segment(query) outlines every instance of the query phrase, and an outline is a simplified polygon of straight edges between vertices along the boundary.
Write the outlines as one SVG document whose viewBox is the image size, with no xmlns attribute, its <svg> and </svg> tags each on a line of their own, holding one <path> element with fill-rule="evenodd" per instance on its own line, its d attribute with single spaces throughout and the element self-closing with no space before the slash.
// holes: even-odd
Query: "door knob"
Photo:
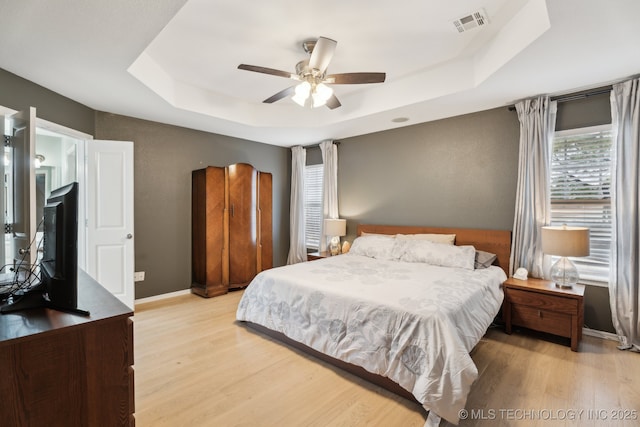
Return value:
<svg viewBox="0 0 640 427">
<path fill-rule="evenodd" d="M 20 248 L 18 251 L 18 252 L 20 255 L 24 255 L 30 253 L 30 249 L 28 248 Z"/>
<path fill-rule="evenodd" d="M 126 238 L 128 239 L 132 239 L 133 237 L 134 236 L 130 233 L 128 234 L 127 234 Z"/>
</svg>

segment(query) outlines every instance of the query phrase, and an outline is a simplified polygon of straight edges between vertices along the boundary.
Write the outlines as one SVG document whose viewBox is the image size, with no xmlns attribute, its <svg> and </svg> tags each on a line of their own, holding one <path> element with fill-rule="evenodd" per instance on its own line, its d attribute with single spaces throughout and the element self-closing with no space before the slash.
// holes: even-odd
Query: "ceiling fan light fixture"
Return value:
<svg viewBox="0 0 640 427">
<path fill-rule="evenodd" d="M 378 72 L 366 72 L 331 74 L 327 76 L 326 71 L 337 45 L 337 41 L 324 37 L 320 37 L 316 39 L 303 41 L 303 49 L 310 54 L 309 58 L 298 62 L 293 73 L 265 67 L 246 64 L 238 64 L 238 69 L 288 78 L 301 82 L 296 86 L 291 86 L 267 98 L 262 102 L 270 104 L 284 98 L 289 97 L 300 106 L 313 108 L 325 106 L 332 110 L 342 105 L 331 88 L 325 84 L 358 84 L 381 83 L 385 81 L 386 74 Z"/>
<path fill-rule="evenodd" d="M 312 93 L 313 101 L 313 108 L 324 106 L 333 94 L 333 89 L 326 85 L 322 83 L 316 85 Z"/>
<path fill-rule="evenodd" d="M 295 87 L 295 95 L 291 99 L 299 105 L 304 107 L 308 98 L 309 98 L 311 91 L 311 85 L 308 81 L 304 81 Z"/>
</svg>

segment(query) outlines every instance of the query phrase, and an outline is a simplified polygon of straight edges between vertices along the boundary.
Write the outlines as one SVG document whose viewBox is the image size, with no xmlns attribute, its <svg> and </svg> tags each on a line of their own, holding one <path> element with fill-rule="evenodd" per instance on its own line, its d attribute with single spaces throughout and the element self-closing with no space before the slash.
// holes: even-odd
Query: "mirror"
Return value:
<svg viewBox="0 0 640 427">
<path fill-rule="evenodd" d="M 69 136 L 57 133 L 47 129 L 36 127 L 35 151 L 36 155 L 35 164 L 36 210 L 36 220 L 37 226 L 36 241 L 41 243 L 42 233 L 43 208 L 52 190 L 78 180 L 78 146 L 82 141 Z M 4 216 L 5 224 L 13 224 L 13 210 L 12 206 L 13 194 L 12 176 L 13 170 L 11 165 L 12 157 L 11 147 L 5 147 L 4 166 Z M 5 233 L 5 257 L 4 264 L 12 264 L 12 256 L 10 234 Z"/>
<path fill-rule="evenodd" d="M 38 231 L 42 231 L 41 219 L 43 216 L 43 207 L 52 190 L 78 180 L 77 179 L 77 146 L 78 140 L 67 137 L 42 128 L 36 128 L 36 157 L 35 161 L 36 187 L 36 216 L 38 224 Z"/>
</svg>

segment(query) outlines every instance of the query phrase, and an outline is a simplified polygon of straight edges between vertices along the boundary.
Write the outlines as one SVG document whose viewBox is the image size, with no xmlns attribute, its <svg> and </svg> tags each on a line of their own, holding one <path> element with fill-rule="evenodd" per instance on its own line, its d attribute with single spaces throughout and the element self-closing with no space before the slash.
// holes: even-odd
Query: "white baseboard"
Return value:
<svg viewBox="0 0 640 427">
<path fill-rule="evenodd" d="M 619 341 L 618 336 L 612 333 L 592 329 L 588 328 L 583 328 L 583 335 L 586 335 L 609 340 L 615 341 Z"/>
<path fill-rule="evenodd" d="M 153 296 L 144 298 L 137 299 L 133 302 L 136 304 L 142 304 L 152 302 L 160 301 L 166 299 L 188 294 L 190 293 L 190 289 L 186 289 L 184 290 L 176 291 L 168 293 Z"/>
</svg>

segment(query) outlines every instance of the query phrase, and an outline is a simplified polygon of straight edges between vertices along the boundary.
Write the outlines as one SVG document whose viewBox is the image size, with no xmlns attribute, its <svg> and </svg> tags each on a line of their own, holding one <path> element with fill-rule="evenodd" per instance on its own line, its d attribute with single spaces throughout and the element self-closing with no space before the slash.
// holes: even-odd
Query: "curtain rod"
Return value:
<svg viewBox="0 0 640 427">
<path fill-rule="evenodd" d="M 588 98 L 588 97 L 600 95 L 608 93 L 612 90 L 612 85 L 603 87 L 597 88 L 585 91 L 562 95 L 554 96 L 550 97 L 550 101 L 555 101 L 559 103 L 578 100 Z M 508 106 L 509 111 L 516 111 L 515 105 Z"/>
<path fill-rule="evenodd" d="M 320 143 L 311 145 L 305 146 L 302 147 L 306 149 L 313 148 L 319 148 L 320 144 Z M 332 144 L 340 146 L 340 141 L 336 141 L 338 140 L 332 142 L 334 143 Z"/>
<path fill-rule="evenodd" d="M 550 100 L 560 102 L 565 102 L 570 101 L 587 98 L 588 97 L 610 93 L 612 89 L 612 86 L 608 86 L 589 90 L 584 92 L 580 92 L 572 94 L 561 95 L 549 98 Z"/>
</svg>

